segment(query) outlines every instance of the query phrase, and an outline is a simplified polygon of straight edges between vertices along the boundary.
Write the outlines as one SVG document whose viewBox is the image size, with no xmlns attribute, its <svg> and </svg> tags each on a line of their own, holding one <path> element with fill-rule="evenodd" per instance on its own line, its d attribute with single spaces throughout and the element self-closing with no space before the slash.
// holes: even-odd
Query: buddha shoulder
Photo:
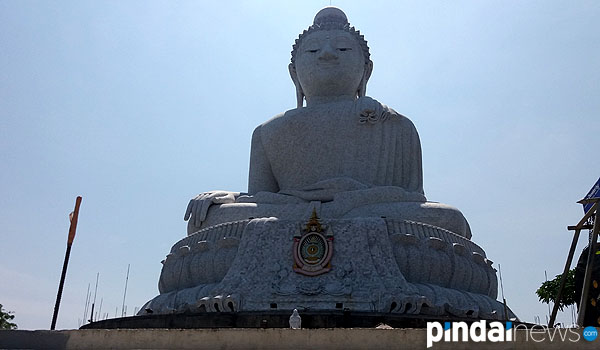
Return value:
<svg viewBox="0 0 600 350">
<path fill-rule="evenodd" d="M 253 134 L 253 137 L 261 137 L 261 135 L 270 134 L 276 133 L 279 130 L 286 129 L 290 129 L 294 123 L 298 122 L 298 118 L 302 113 L 303 108 L 295 108 L 282 113 L 280 113 L 256 127 Z"/>
<path fill-rule="evenodd" d="M 277 115 L 258 126 L 254 132 L 255 136 L 277 135 L 281 133 L 287 134 L 296 132 L 305 131 L 308 126 L 315 127 L 318 125 L 337 125 L 341 122 L 359 125 L 375 125 L 380 124 L 383 126 L 398 127 L 417 131 L 411 120 L 393 109 L 369 97 L 363 97 L 351 102 L 347 102 L 331 104 L 315 107 L 303 107 L 292 109 Z"/>
</svg>

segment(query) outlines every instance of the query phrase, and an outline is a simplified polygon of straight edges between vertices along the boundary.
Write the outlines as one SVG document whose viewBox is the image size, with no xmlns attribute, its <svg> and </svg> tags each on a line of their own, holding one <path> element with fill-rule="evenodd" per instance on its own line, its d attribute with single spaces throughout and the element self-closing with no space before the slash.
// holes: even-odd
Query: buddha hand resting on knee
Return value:
<svg viewBox="0 0 600 350">
<path fill-rule="evenodd" d="M 190 200 L 184 215 L 184 220 L 186 221 L 190 220 L 190 225 L 199 227 L 206 218 L 209 207 L 213 204 L 233 203 L 240 194 L 240 192 L 234 192 L 228 191 L 217 190 L 201 193 L 194 198 Z"/>
</svg>

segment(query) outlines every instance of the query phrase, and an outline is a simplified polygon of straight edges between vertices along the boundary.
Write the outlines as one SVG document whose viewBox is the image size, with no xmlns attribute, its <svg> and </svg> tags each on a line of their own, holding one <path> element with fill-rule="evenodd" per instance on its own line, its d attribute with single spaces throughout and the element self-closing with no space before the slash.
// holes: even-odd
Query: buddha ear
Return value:
<svg viewBox="0 0 600 350">
<path fill-rule="evenodd" d="M 370 59 L 365 65 L 365 71 L 364 69 L 363 77 L 359 85 L 358 92 L 357 90 L 357 94 L 358 98 L 366 96 L 366 87 L 368 80 L 369 79 L 373 69 L 373 63 Z"/>
<path fill-rule="evenodd" d="M 297 108 L 299 108 L 303 107 L 304 94 L 303 92 L 300 84 L 297 77 L 297 73 L 295 67 L 291 62 L 288 66 L 289 71 L 291 78 L 293 81 L 296 87 Z"/>
</svg>

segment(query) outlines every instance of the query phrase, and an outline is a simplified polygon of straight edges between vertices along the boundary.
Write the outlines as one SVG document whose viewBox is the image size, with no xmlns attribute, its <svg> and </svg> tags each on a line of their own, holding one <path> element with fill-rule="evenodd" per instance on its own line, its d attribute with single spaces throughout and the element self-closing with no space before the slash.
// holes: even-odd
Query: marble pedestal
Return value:
<svg viewBox="0 0 600 350">
<path fill-rule="evenodd" d="M 367 218 L 323 220 L 332 243 L 332 254 L 328 271 L 316 276 L 308 276 L 294 271 L 294 241 L 301 233 L 306 221 L 260 218 L 216 225 L 197 232 L 176 243 L 164 261 L 159 286 L 160 294 L 142 307 L 140 314 L 145 314 L 150 310 L 154 313 L 198 312 L 226 312 L 284 310 L 346 310 L 363 312 L 466 317 L 492 319 L 505 319 L 504 306 L 496 300 L 497 292 L 496 271 L 482 249 L 470 240 L 443 229 L 431 225 L 403 220 L 380 218 Z M 516 317 L 509 309 L 509 318 Z"/>
</svg>

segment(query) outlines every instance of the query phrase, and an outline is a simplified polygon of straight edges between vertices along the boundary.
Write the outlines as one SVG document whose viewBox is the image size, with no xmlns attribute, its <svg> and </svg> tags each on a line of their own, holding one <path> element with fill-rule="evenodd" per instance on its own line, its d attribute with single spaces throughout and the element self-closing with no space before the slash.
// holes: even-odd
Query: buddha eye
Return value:
<svg viewBox="0 0 600 350">
<path fill-rule="evenodd" d="M 339 51 L 348 51 L 352 50 L 351 48 L 341 47 L 343 48 L 338 48 Z"/>
<path fill-rule="evenodd" d="M 308 49 L 310 50 L 306 50 L 306 52 L 314 53 L 318 52 L 318 49 Z"/>
</svg>

